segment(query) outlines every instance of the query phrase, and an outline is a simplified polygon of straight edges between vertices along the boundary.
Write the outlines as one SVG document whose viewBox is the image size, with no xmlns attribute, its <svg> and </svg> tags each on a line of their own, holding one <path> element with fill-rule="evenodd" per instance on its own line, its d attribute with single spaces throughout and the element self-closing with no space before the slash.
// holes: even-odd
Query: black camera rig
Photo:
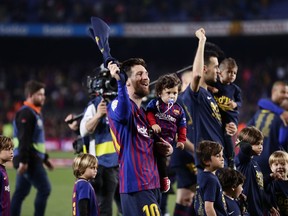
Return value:
<svg viewBox="0 0 288 216">
<path fill-rule="evenodd" d="M 88 89 L 89 95 L 96 96 L 102 96 L 104 100 L 108 102 L 112 100 L 118 95 L 117 90 L 117 83 L 116 79 L 111 77 L 110 71 L 108 69 L 104 68 L 103 63 L 102 65 L 94 70 L 95 73 L 96 71 L 96 76 L 87 76 L 87 84 L 86 84 Z"/>
</svg>

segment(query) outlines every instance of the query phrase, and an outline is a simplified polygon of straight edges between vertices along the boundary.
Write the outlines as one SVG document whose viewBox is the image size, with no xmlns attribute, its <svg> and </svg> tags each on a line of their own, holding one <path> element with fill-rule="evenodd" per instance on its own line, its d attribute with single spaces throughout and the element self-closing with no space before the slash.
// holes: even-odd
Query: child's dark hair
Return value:
<svg viewBox="0 0 288 216">
<path fill-rule="evenodd" d="M 230 57 L 228 58 L 226 58 L 220 63 L 219 68 L 221 71 L 225 69 L 226 68 L 230 67 L 231 68 L 238 68 L 238 66 L 235 60 L 236 59 L 234 59 Z"/>
<path fill-rule="evenodd" d="M 197 149 L 197 153 L 200 163 L 200 164 L 204 169 L 206 166 L 206 162 L 211 160 L 211 156 L 214 156 L 220 153 L 223 149 L 222 145 L 216 142 L 207 140 L 200 141 Z"/>
<path fill-rule="evenodd" d="M 174 88 L 176 85 L 178 88 L 178 92 L 182 91 L 181 90 L 181 81 L 178 76 L 174 73 L 170 74 L 166 74 L 159 77 L 156 83 L 155 88 L 155 92 L 156 96 L 159 96 L 162 92 L 164 89 L 169 88 L 167 89 Z"/>
<path fill-rule="evenodd" d="M 12 138 L 1 135 L 0 136 L 0 151 L 5 150 L 9 150 L 14 148 L 14 146 Z"/>
<path fill-rule="evenodd" d="M 236 170 L 229 168 L 221 168 L 223 169 L 219 169 L 216 174 L 219 180 L 222 187 L 223 191 L 225 191 L 229 189 L 238 187 L 239 185 L 244 183 L 245 179 L 245 177 L 243 174 Z"/>
<path fill-rule="evenodd" d="M 264 137 L 263 133 L 260 130 L 253 126 L 248 126 L 250 127 L 243 128 L 240 132 L 237 137 L 238 141 L 241 142 L 241 141 L 250 143 L 252 145 L 258 145 L 259 143 L 259 142 L 263 141 Z"/>
<path fill-rule="evenodd" d="M 84 174 L 87 168 L 92 167 L 97 167 L 98 163 L 98 161 L 96 157 L 92 155 L 87 153 L 88 154 L 80 154 L 76 157 L 75 158 L 72 165 L 73 173 L 76 178 L 78 178 Z"/>
</svg>

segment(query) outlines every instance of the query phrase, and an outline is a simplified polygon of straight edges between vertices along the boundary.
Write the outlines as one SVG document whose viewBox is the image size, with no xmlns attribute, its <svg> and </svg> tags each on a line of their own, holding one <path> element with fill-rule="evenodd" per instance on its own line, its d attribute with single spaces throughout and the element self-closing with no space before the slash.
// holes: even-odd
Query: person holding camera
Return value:
<svg viewBox="0 0 288 216">
<path fill-rule="evenodd" d="M 100 211 L 102 216 L 112 216 L 112 208 L 113 200 L 116 189 L 118 185 L 118 175 L 119 169 L 118 158 L 113 144 L 108 121 L 107 114 L 107 106 L 108 100 L 104 96 L 98 95 L 88 103 L 86 110 L 84 111 L 84 115 L 80 123 L 80 133 L 82 137 L 90 135 L 90 139 L 89 148 L 88 152 L 93 155 L 97 157 L 98 161 L 98 173 L 96 177 L 92 182 L 99 204 Z M 94 85 L 91 90 L 96 91 L 100 90 L 97 88 L 101 88 L 104 86 Z M 106 69 L 100 68 L 100 74 Z M 98 76 L 98 80 L 94 80 L 97 82 L 100 79 Z M 101 89 L 105 91 L 103 93 L 107 90 Z"/>
</svg>

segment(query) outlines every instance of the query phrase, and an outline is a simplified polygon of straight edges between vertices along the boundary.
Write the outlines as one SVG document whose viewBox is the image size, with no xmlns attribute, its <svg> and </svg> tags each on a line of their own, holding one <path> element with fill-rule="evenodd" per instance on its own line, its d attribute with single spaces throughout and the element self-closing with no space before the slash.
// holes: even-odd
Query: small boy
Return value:
<svg viewBox="0 0 288 216">
<path fill-rule="evenodd" d="M 225 200 L 219 180 L 215 174 L 217 170 L 224 167 L 223 147 L 219 143 L 211 141 L 205 140 L 199 143 L 197 150 L 198 157 L 201 165 L 204 170 L 198 173 L 197 180 L 197 187 L 194 202 L 194 208 L 196 215 L 216 215 L 220 216 L 223 215 L 227 216 Z"/>
<path fill-rule="evenodd" d="M 83 215 L 88 216 L 99 216 L 99 209 L 94 189 L 88 180 L 94 179 L 97 173 L 98 162 L 96 157 L 90 154 L 80 154 L 74 159 L 72 167 L 74 175 L 77 179 L 74 185 L 73 191 L 72 204 L 72 216 L 81 216 Z"/>
<path fill-rule="evenodd" d="M 247 215 L 248 215 L 247 211 L 245 207 L 245 200 L 243 200 L 242 192 L 243 190 L 243 186 L 242 188 L 245 178 L 245 176 L 238 171 L 230 168 L 228 168 L 218 169 L 217 174 L 218 178 L 222 187 L 225 200 L 227 208 L 228 215 L 234 216 Z"/>
<path fill-rule="evenodd" d="M 243 187 L 243 192 L 246 196 L 248 205 L 247 208 L 250 215 L 257 216 L 263 216 L 265 210 L 271 209 L 269 211 L 275 213 L 278 211 L 274 208 L 273 208 L 266 198 L 267 198 L 264 191 L 264 186 L 263 175 L 259 166 L 257 162 L 252 158 L 255 156 L 259 156 L 263 150 L 263 141 L 264 137 L 261 131 L 260 131 L 254 126 L 243 128 L 238 135 L 237 141 L 237 145 L 241 146 L 238 154 L 235 158 L 235 163 L 237 170 L 241 172 L 246 178 Z"/>
<path fill-rule="evenodd" d="M 12 139 L 8 137 L 0 135 L 0 215 L 2 216 L 6 216 L 10 215 L 10 188 L 9 181 L 7 173 L 5 166 L 5 162 L 12 161 L 13 157 L 13 149 L 14 147 Z"/>
<path fill-rule="evenodd" d="M 265 181 L 267 192 L 271 195 L 272 201 L 272 203 L 276 205 L 279 209 L 280 215 L 288 215 L 288 204 L 287 206 L 288 200 L 288 153 L 284 151 L 277 151 L 273 152 L 269 158 L 269 163 L 272 173 L 270 174 L 270 178 L 268 182 Z"/>
<path fill-rule="evenodd" d="M 234 58 L 229 57 L 224 59 L 219 65 L 220 73 L 218 81 L 212 86 L 215 88 L 213 92 L 216 101 L 220 109 L 223 125 L 233 122 L 238 125 L 239 108 L 241 107 L 242 103 L 241 94 L 241 90 L 234 82 L 236 79 L 238 68 L 238 66 Z M 225 133 L 224 137 L 225 141 L 225 151 L 228 152 L 233 153 L 233 143 L 231 135 Z M 233 155 L 228 155 L 228 166 L 234 169 L 234 163 L 233 161 L 234 157 L 234 153 Z"/>
<path fill-rule="evenodd" d="M 180 104 L 176 103 L 177 97 L 178 99 L 178 94 L 181 89 L 181 82 L 176 74 L 167 74 L 160 77 L 157 81 L 155 86 L 156 94 L 157 98 L 151 100 L 147 106 L 147 117 L 148 121 L 157 137 L 161 137 L 167 142 L 171 144 L 175 141 L 177 133 L 177 142 L 176 147 L 184 150 L 184 144 L 186 141 L 186 120 L 184 111 Z M 162 156 L 158 154 L 157 157 L 158 168 L 160 177 L 160 184 L 162 192 L 167 192 L 170 188 L 170 181 L 168 177 L 167 168 L 167 158 Z"/>
</svg>

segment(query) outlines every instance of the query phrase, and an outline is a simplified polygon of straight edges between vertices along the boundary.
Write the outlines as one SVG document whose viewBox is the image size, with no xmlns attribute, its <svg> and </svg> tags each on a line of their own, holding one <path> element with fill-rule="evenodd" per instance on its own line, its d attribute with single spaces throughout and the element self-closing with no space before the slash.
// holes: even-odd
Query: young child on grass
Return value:
<svg viewBox="0 0 288 216">
<path fill-rule="evenodd" d="M 9 181 L 7 173 L 5 166 L 6 162 L 11 161 L 12 161 L 13 157 L 13 149 L 14 147 L 12 139 L 8 137 L 0 135 L 0 215 L 2 216 L 6 216 L 10 215 L 10 188 Z"/>
<path fill-rule="evenodd" d="M 239 154 L 235 158 L 235 163 L 237 170 L 241 172 L 246 178 L 243 187 L 243 192 L 247 198 L 247 208 L 250 215 L 257 216 L 263 216 L 265 211 L 270 210 L 271 213 L 277 214 L 277 210 L 273 207 L 267 199 L 264 189 L 264 184 L 263 175 L 260 168 L 258 164 L 253 157 L 255 156 L 259 156 L 263 150 L 263 141 L 264 137 L 261 131 L 255 127 L 252 126 L 242 129 L 238 135 L 237 140 L 237 144 L 240 148 Z"/>
<path fill-rule="evenodd" d="M 177 135 L 177 142 L 176 147 L 184 150 L 184 144 L 186 141 L 186 120 L 184 111 L 182 107 L 176 101 L 179 93 L 181 89 L 181 82 L 176 74 L 167 74 L 160 77 L 157 81 L 155 86 L 156 94 L 157 98 L 151 100 L 147 106 L 147 117 L 148 121 L 157 137 L 161 137 L 167 142 L 171 144 L 176 140 L 176 133 Z M 162 192 L 167 192 L 170 188 L 170 181 L 168 177 L 167 168 L 167 158 L 162 156 L 158 154 L 157 157 L 158 168 L 160 177 L 160 184 Z"/>
<path fill-rule="evenodd" d="M 212 141 L 204 140 L 199 143 L 197 150 L 198 157 L 201 165 L 204 170 L 198 173 L 197 180 L 197 184 L 196 193 L 194 199 L 194 210 L 196 215 L 219 215 L 217 216 L 227 215 L 225 200 L 219 180 L 215 174 L 217 170 L 224 167 L 223 147 L 219 143 Z"/>
<path fill-rule="evenodd" d="M 93 188 L 89 181 L 95 177 L 97 173 L 97 169 L 98 163 L 96 157 L 90 154 L 79 154 L 74 160 L 72 166 L 74 175 L 77 179 L 74 185 L 72 201 L 72 216 L 99 216 L 99 210 L 94 189 Z"/>
<path fill-rule="evenodd" d="M 245 180 L 245 176 L 238 171 L 228 167 L 226 168 L 220 169 L 217 171 L 217 175 L 223 190 L 224 195 L 227 208 L 227 212 L 229 216 L 236 216 L 249 215 L 246 208 L 244 198 L 242 194 L 244 181 Z"/>
<path fill-rule="evenodd" d="M 271 200 L 272 203 L 277 207 L 279 211 L 281 216 L 288 215 L 288 153 L 280 150 L 278 151 L 273 152 L 269 158 L 269 162 L 270 168 L 272 172 L 268 181 L 265 181 L 265 188 L 270 196 Z"/>
</svg>

